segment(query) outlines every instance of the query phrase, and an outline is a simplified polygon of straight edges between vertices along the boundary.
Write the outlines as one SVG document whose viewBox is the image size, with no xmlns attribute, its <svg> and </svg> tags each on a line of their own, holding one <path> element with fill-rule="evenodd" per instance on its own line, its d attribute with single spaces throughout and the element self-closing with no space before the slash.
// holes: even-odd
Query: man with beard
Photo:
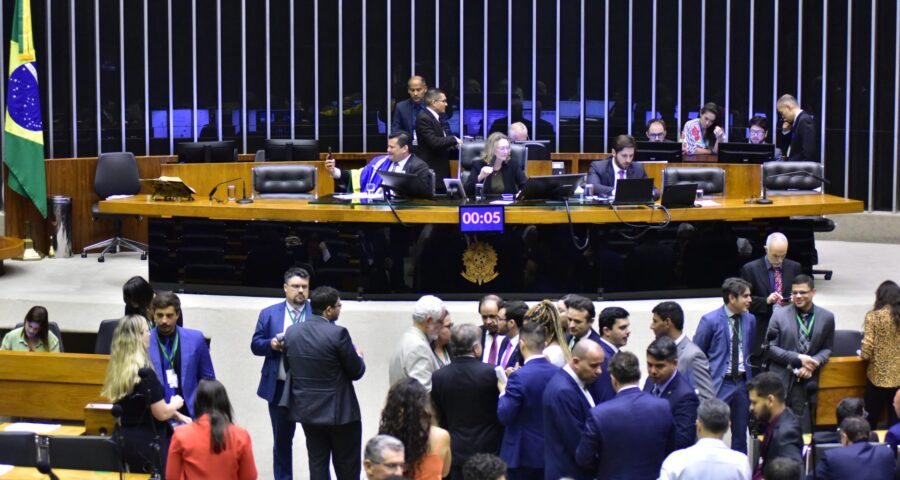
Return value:
<svg viewBox="0 0 900 480">
<path fill-rule="evenodd" d="M 427 295 L 422 297 L 416 302 L 412 316 L 413 324 L 402 336 L 390 359 L 389 368 L 389 381 L 391 385 L 404 378 L 411 377 L 417 380 L 430 392 L 432 388 L 432 375 L 439 367 L 429 344 L 436 339 L 442 327 L 444 319 L 448 314 L 442 300 L 432 295 Z"/>
<path fill-rule="evenodd" d="M 752 379 L 747 386 L 751 407 L 757 419 L 763 424 L 767 425 L 762 443 L 760 447 L 760 463 L 755 467 L 753 480 L 762 480 L 766 463 L 778 458 L 782 457 L 801 462 L 802 440 L 802 435 L 798 418 L 785 404 L 785 390 L 781 379 L 776 373 L 766 372 Z"/>
</svg>

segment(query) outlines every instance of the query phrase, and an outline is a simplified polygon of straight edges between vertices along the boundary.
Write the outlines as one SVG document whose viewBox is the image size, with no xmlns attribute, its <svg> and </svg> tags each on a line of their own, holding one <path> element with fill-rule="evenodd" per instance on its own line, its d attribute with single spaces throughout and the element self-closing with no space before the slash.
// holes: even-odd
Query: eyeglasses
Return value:
<svg viewBox="0 0 900 480">
<path fill-rule="evenodd" d="M 380 465 L 387 469 L 392 470 L 402 470 L 406 464 L 402 463 L 381 463 L 378 465 Z"/>
<path fill-rule="evenodd" d="M 811 292 L 808 290 L 806 291 L 791 291 L 791 295 L 794 296 L 805 296 L 809 294 Z"/>
<path fill-rule="evenodd" d="M 661 139 L 665 137 L 665 134 L 663 133 L 650 133 L 652 134 L 648 134 L 648 138 L 653 139 Z"/>
</svg>

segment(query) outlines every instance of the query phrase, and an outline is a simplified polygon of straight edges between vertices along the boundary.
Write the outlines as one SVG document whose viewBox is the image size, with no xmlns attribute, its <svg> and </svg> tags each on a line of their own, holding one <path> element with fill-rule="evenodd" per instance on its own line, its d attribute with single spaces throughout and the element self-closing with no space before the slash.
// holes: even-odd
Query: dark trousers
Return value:
<svg viewBox="0 0 900 480">
<path fill-rule="evenodd" d="M 507 480 L 544 480 L 545 475 L 544 468 L 536 468 L 518 467 L 516 468 L 509 468 L 507 471 Z"/>
<path fill-rule="evenodd" d="M 292 480 L 292 444 L 297 424 L 291 419 L 289 409 L 285 407 L 279 407 L 278 402 L 282 396 L 285 382 L 278 380 L 276 386 L 274 401 L 268 404 L 269 413 L 273 432 L 273 470 L 275 480 Z"/>
<path fill-rule="evenodd" d="M 169 441 L 168 426 L 159 426 L 159 451 L 157 452 L 154 445 L 157 434 L 148 426 L 126 427 L 121 428 L 122 460 L 128 467 L 130 472 L 145 473 L 151 473 L 157 470 L 164 479 L 168 453 Z"/>
<path fill-rule="evenodd" d="M 786 404 L 798 418 L 803 433 L 811 433 L 810 426 L 810 416 L 812 412 L 808 411 L 806 407 L 807 399 L 807 392 L 806 390 L 809 380 L 803 380 L 799 381 L 792 379 L 788 385 L 786 391 Z"/>
<path fill-rule="evenodd" d="M 731 427 L 732 441 L 731 448 L 734 450 L 747 453 L 747 434 L 749 411 L 749 399 L 745 379 L 739 379 L 735 380 L 729 379 L 724 379 L 718 394 L 718 398 L 729 405 L 731 413 Z"/>
<path fill-rule="evenodd" d="M 338 480 L 359 480 L 361 471 L 361 421 L 340 425 L 322 425 L 302 424 L 306 439 L 309 461 L 310 480 L 330 480 L 329 463 L 331 459 Z"/>
<path fill-rule="evenodd" d="M 898 389 L 897 387 L 887 388 L 875 386 L 867 379 L 864 395 L 865 408 L 868 413 L 868 421 L 872 430 L 876 430 L 877 425 L 885 408 L 887 409 L 887 427 L 889 428 L 898 422 L 898 417 L 893 407 L 893 399 Z"/>
</svg>

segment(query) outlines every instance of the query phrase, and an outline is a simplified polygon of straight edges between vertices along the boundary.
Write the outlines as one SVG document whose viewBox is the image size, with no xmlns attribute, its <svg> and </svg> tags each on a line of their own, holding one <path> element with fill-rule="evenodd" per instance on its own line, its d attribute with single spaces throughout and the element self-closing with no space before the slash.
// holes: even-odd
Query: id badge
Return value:
<svg viewBox="0 0 900 480">
<path fill-rule="evenodd" d="M 166 372 L 166 377 L 167 383 L 170 388 L 175 389 L 178 387 L 178 379 L 177 375 L 173 369 L 167 369 Z"/>
</svg>

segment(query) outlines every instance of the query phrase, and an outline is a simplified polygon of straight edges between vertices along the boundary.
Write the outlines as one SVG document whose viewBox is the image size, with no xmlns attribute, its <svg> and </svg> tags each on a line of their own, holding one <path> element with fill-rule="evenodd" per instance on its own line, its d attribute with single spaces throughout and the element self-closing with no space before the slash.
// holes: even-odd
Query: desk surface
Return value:
<svg viewBox="0 0 900 480">
<path fill-rule="evenodd" d="M 153 202 L 146 194 L 128 198 L 100 202 L 100 212 L 136 214 L 149 217 L 194 217 L 227 220 L 260 220 L 391 223 L 398 222 L 389 207 L 346 204 L 317 204 L 305 200 L 257 199 L 253 204 L 219 203 L 196 196 L 193 202 Z M 711 220 L 744 221 L 760 218 L 773 218 L 863 212 L 863 202 L 830 195 L 813 194 L 772 197 L 773 205 L 746 204 L 743 199 L 714 199 L 720 206 L 669 210 L 673 221 L 707 221 Z M 570 204 L 573 223 L 617 223 L 621 221 L 655 223 L 665 220 L 662 212 L 644 207 L 634 208 L 620 208 L 616 211 L 607 206 Z M 396 206 L 396 213 L 404 222 L 419 224 L 453 224 L 458 222 L 458 207 L 447 204 L 408 203 Z M 566 208 L 561 205 L 511 205 L 506 208 L 506 224 L 554 224 L 567 222 Z"/>
<path fill-rule="evenodd" d="M 85 427 L 82 425 L 63 425 L 58 428 L 50 432 L 37 434 L 41 436 L 79 436 L 85 434 Z M 13 425 L 12 421 L 11 422 L 0 423 L 0 431 L 6 431 L 7 426 Z"/>
<path fill-rule="evenodd" d="M 119 473 L 60 469 L 54 469 L 53 471 L 60 480 L 87 480 L 118 479 Z M 16 467 L 4 474 L 0 474 L 0 479 L 5 480 L 50 480 L 49 476 L 41 474 L 36 468 L 26 467 Z M 150 479 L 149 474 L 125 473 L 122 478 L 129 480 Z"/>
</svg>

